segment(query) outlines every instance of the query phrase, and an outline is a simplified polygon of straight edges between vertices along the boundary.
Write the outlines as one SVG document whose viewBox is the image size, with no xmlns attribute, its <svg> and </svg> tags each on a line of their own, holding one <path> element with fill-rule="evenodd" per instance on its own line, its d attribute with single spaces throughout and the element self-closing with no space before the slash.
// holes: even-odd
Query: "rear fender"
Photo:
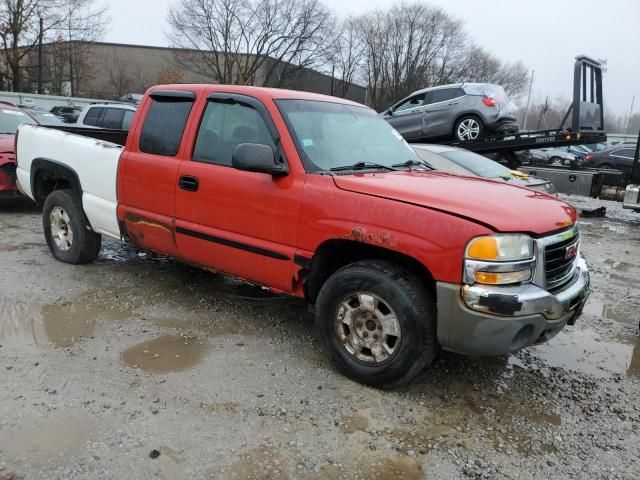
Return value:
<svg viewBox="0 0 640 480">
<path fill-rule="evenodd" d="M 42 158 L 37 158 L 33 160 L 31 167 L 31 191 L 34 199 L 38 204 L 42 204 L 51 191 L 58 189 L 58 185 L 71 189 L 82 199 L 82 187 L 77 173 L 73 168 L 50 159 Z"/>
</svg>

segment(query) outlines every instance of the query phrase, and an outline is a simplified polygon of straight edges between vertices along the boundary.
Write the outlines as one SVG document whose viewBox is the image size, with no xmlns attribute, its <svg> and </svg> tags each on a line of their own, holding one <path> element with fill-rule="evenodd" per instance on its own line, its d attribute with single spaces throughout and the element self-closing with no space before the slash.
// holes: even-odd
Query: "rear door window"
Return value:
<svg viewBox="0 0 640 480">
<path fill-rule="evenodd" d="M 142 127 L 139 142 L 140 151 L 152 154 L 166 156 L 173 156 L 177 154 L 184 131 L 193 103 L 193 99 L 180 97 L 159 97 L 153 98 Z"/>
<path fill-rule="evenodd" d="M 99 122 L 100 118 L 104 111 L 104 107 L 90 107 L 85 116 L 83 122 L 86 125 L 95 126 L 99 126 Z"/>
<path fill-rule="evenodd" d="M 193 154 L 193 160 L 210 163 L 231 166 L 233 153 L 236 146 L 242 143 L 254 143 L 267 145 L 275 149 L 275 144 L 263 119 L 259 112 L 250 106 L 240 103 L 209 101 L 200 126 Z"/>
<path fill-rule="evenodd" d="M 123 121 L 125 110 L 118 108 L 106 108 L 105 113 L 102 119 L 101 124 L 102 128 L 115 129 L 121 129 Z"/>
<path fill-rule="evenodd" d="M 428 97 L 428 102 L 429 104 L 442 102 L 457 98 L 464 95 L 464 93 L 461 89 L 457 88 L 448 88 L 436 90 L 429 92 Z"/>
</svg>

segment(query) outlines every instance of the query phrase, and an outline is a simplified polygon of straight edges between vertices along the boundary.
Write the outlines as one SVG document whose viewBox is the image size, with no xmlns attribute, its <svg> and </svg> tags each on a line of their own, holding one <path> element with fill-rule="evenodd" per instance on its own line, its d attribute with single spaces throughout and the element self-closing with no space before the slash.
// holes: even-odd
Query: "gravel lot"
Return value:
<svg viewBox="0 0 640 480">
<path fill-rule="evenodd" d="M 566 197 L 580 208 L 607 207 L 607 217 L 582 220 L 583 250 L 592 269 L 593 293 L 578 325 L 567 328 L 549 344 L 504 357 L 476 359 L 444 353 L 411 387 L 390 393 L 360 386 L 335 373 L 319 349 L 305 304 L 161 258 L 149 258 L 130 247 L 106 239 L 99 260 L 87 266 L 71 266 L 54 261 L 44 243 L 38 211 L 22 204 L 0 204 L 0 480 L 17 479 L 408 479 L 494 478 L 499 479 L 640 479 L 640 342 L 638 331 L 640 300 L 640 217 L 613 203 Z"/>
</svg>

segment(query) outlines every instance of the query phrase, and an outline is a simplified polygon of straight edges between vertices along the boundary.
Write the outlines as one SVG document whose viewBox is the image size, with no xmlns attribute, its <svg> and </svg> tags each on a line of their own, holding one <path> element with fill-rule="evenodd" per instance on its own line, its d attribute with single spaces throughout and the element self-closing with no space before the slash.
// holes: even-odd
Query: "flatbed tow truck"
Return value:
<svg viewBox="0 0 640 480">
<path fill-rule="evenodd" d="M 563 147 L 580 144 L 601 143 L 608 139 L 604 128 L 603 113 L 602 63 L 582 55 L 575 58 L 574 72 L 573 100 L 558 129 L 527 131 L 508 136 L 493 136 L 471 141 L 457 142 L 441 142 L 482 154 L 496 154 L 497 159 L 514 169 L 518 168 L 526 173 L 539 176 L 552 181 L 560 192 L 592 196 L 598 196 L 609 185 L 615 186 L 616 195 L 621 198 L 621 173 L 616 170 L 590 169 L 583 168 L 578 170 L 565 167 L 540 167 L 521 164 L 515 152 L 541 148 Z M 570 125 L 566 125 L 570 119 Z"/>
</svg>

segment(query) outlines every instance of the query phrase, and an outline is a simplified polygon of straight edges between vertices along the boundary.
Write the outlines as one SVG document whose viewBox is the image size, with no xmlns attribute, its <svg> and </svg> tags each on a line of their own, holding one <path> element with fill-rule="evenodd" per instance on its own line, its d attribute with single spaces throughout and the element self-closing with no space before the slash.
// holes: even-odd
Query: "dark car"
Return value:
<svg viewBox="0 0 640 480">
<path fill-rule="evenodd" d="M 516 170 L 511 170 L 495 161 L 467 150 L 450 146 L 427 144 L 411 144 L 418 156 L 436 170 L 458 175 L 471 176 L 476 176 L 531 188 L 547 193 L 552 194 L 556 192 L 554 185 L 548 180 L 532 177 Z"/>
<path fill-rule="evenodd" d="M 502 87 L 498 85 L 479 83 L 464 83 L 427 88 L 416 92 L 379 114 L 389 123 L 408 141 L 421 141 L 426 139 L 441 138 L 463 141 L 476 140 L 488 134 L 499 134 L 506 135 L 516 133 L 519 129 L 515 116 L 516 107 L 510 100 Z"/>
<path fill-rule="evenodd" d="M 586 156 L 584 166 L 592 168 L 614 169 L 622 171 L 625 176 L 630 176 L 633 164 L 636 146 L 632 144 L 617 144 L 599 152 L 592 152 Z"/>
<path fill-rule="evenodd" d="M 572 168 L 579 168 L 582 164 L 582 159 L 573 154 L 566 151 L 566 149 L 556 148 L 542 148 L 540 149 L 534 149 L 516 152 L 518 158 L 523 165 L 538 166 L 546 167 L 547 166 L 562 166 Z"/>
<path fill-rule="evenodd" d="M 76 123 L 80 114 L 82 111 L 82 107 L 72 106 L 57 106 L 52 108 L 50 112 L 58 117 L 60 117 L 64 123 Z"/>
</svg>

